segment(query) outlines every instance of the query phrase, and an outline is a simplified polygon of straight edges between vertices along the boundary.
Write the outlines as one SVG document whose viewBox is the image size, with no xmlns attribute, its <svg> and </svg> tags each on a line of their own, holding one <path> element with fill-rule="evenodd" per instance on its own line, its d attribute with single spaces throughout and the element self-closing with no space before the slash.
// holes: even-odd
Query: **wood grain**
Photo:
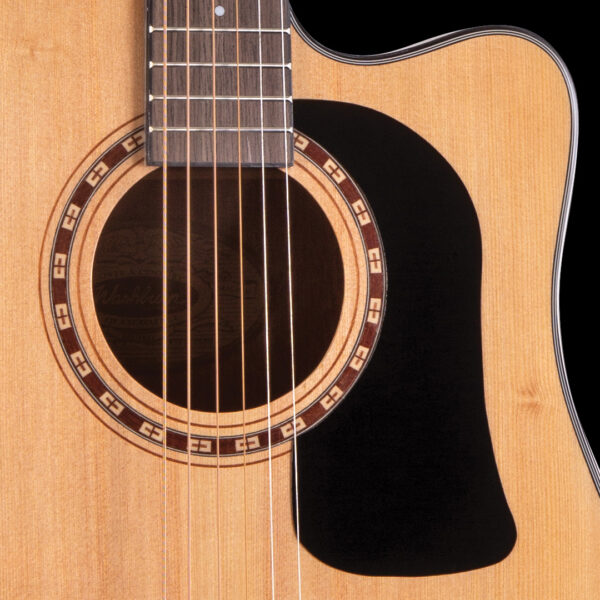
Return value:
<svg viewBox="0 0 600 600">
<path fill-rule="evenodd" d="M 534 43 L 509 35 L 487 35 L 468 40 L 413 58 L 380 66 L 356 66 L 330 60 L 309 47 L 293 32 L 295 97 L 331 99 L 362 104 L 391 115 L 419 133 L 444 155 L 465 183 L 477 209 L 483 240 L 482 310 L 485 388 L 489 422 L 500 474 L 518 530 L 517 546 L 504 562 L 473 572 L 428 578 L 366 578 L 333 570 L 301 550 L 303 599 L 419 599 L 594 599 L 600 586 L 600 502 L 573 431 L 556 368 L 551 323 L 552 266 L 565 183 L 571 128 L 569 98 L 563 77 L 553 60 Z M 163 476 L 161 460 L 117 436 L 85 408 L 61 372 L 47 339 L 40 306 L 38 267 L 42 241 L 54 203 L 81 160 L 108 134 L 143 113 L 144 11 L 143 1 L 57 3 L 37 0 L 6 22 L 0 50 L 8 59 L 1 66 L 1 232 L 3 281 L 1 366 L 0 469 L 3 487 L 0 496 L 0 590 L 6 598 L 161 599 L 163 554 L 162 521 Z M 221 564 L 221 598 L 247 597 L 258 600 L 270 597 L 268 462 L 248 466 L 247 470 L 220 470 L 219 503 L 216 497 L 216 469 L 192 469 L 192 598 L 217 598 L 217 559 Z M 276 599 L 297 599 L 296 543 L 291 515 L 289 455 L 273 461 L 273 490 Z M 187 598 L 187 475 L 185 465 L 167 463 L 168 599 Z M 216 550 L 217 510 L 221 529 L 220 554 Z"/>
</svg>

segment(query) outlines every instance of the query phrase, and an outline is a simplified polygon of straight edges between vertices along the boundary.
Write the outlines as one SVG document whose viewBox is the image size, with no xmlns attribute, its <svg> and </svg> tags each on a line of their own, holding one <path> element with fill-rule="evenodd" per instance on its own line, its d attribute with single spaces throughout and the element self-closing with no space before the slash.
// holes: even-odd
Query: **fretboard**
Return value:
<svg viewBox="0 0 600 600">
<path fill-rule="evenodd" d="M 167 165 L 180 166 L 187 164 L 189 136 L 189 163 L 194 166 L 211 166 L 216 162 L 220 166 L 234 166 L 240 162 L 244 166 L 291 166 L 293 159 L 290 27 L 288 0 L 213 0 L 179 0 L 167 0 L 166 43 L 166 64 L 163 15 L 164 7 L 163 0 L 147 0 L 147 163 L 153 165 L 164 164 L 164 131 L 167 131 Z M 167 87 L 165 96 L 164 81 L 165 71 Z M 164 114 L 165 102 L 167 110 L 166 121 Z"/>
</svg>

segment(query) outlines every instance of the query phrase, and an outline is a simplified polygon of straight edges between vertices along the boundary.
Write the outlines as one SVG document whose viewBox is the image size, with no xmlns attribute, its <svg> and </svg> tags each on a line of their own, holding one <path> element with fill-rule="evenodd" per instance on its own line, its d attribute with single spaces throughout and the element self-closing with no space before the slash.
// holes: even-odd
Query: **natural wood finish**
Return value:
<svg viewBox="0 0 600 600">
<path fill-rule="evenodd" d="M 281 166 L 293 164 L 292 135 L 279 130 L 292 129 L 293 123 L 291 96 L 292 84 L 292 70 L 283 66 L 290 63 L 290 25 L 288 0 L 260 0 L 260 25 L 258 9 L 259 2 L 220 2 L 225 14 L 213 17 L 213 6 L 220 6 L 211 0 L 189 3 L 189 94 L 190 116 L 187 120 L 187 100 L 179 99 L 187 94 L 187 68 L 180 65 L 187 62 L 187 13 L 185 0 L 170 0 L 167 4 L 167 38 L 165 47 L 163 24 L 163 1 L 147 0 L 149 29 L 147 35 L 147 59 L 153 66 L 147 65 L 148 164 L 159 165 L 163 160 L 164 50 L 169 64 L 167 68 L 167 128 L 178 128 L 168 133 L 168 164 L 181 165 L 187 162 L 187 132 L 178 129 L 188 127 L 214 129 L 213 110 L 216 118 L 216 157 L 220 165 L 238 165 L 238 132 L 218 129 L 246 128 L 254 130 L 240 132 L 241 161 L 244 166 L 255 166 L 263 163 L 260 128 L 277 130 L 264 133 L 264 163 L 270 166 Z M 212 131 L 190 131 L 190 162 L 195 166 L 212 166 L 214 152 Z M 287 155 L 284 140 L 286 134 L 288 138 Z M 226 99 L 240 97 L 238 117 L 238 101 Z M 240 68 L 228 66 L 239 62 Z M 252 100 L 261 96 L 268 100 Z"/>
<path fill-rule="evenodd" d="M 519 531 L 516 547 L 504 562 L 473 572 L 426 578 L 366 578 L 333 570 L 302 551 L 303 598 L 410 600 L 551 599 L 593 600 L 600 588 L 600 503 L 569 419 L 555 363 L 551 323 L 552 267 L 567 164 L 571 123 L 567 91 L 562 76 L 551 58 L 534 44 L 505 34 L 475 38 L 408 60 L 380 66 L 353 66 L 331 61 L 309 47 L 293 33 L 295 97 L 332 99 L 363 104 L 397 118 L 431 142 L 455 168 L 473 199 L 481 225 L 483 245 L 482 313 L 485 389 L 488 415 L 500 476 Z M 150 599 L 162 597 L 162 462 L 106 428 L 80 401 L 59 368 L 47 339 L 40 307 L 38 266 L 44 234 L 55 201 L 80 160 L 108 134 L 143 113 L 144 34 L 142 1 L 60 3 L 38 0 L 5 23 L 0 52 L 12 58 L 2 65 L 1 160 L 3 299 L 0 309 L 2 331 L 0 391 L 4 404 L 0 417 L 2 492 L 0 496 L 0 592 L 6 598 Z M 246 470 L 220 470 L 221 598 L 247 597 L 256 600 L 270 597 L 270 585 L 267 463 L 259 463 Z M 216 598 L 216 469 L 192 469 L 193 598 Z M 290 462 L 287 454 L 273 462 L 277 600 L 297 598 L 294 531 L 290 511 Z M 168 463 L 168 599 L 187 598 L 186 466 Z M 249 507 L 246 534 L 249 563 L 244 561 L 242 497 Z"/>
</svg>

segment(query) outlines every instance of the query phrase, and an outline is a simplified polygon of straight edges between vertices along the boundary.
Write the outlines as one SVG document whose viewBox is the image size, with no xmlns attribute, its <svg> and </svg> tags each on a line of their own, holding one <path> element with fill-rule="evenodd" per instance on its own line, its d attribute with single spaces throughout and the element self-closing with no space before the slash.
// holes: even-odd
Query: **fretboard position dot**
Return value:
<svg viewBox="0 0 600 600">
<path fill-rule="evenodd" d="M 220 17 L 224 15 L 225 13 L 225 8 L 222 6 L 220 5 L 215 8 L 215 12 L 216 16 Z"/>
</svg>

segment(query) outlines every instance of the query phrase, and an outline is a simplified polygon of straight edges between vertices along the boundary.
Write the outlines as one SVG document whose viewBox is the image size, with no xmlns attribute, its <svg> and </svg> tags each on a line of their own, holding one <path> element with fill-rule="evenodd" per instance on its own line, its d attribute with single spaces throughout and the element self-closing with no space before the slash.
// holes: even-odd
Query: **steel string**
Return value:
<svg viewBox="0 0 600 600">
<path fill-rule="evenodd" d="M 274 538 L 273 499 L 272 439 L 271 424 L 271 405 L 270 359 L 269 326 L 268 279 L 267 256 L 267 231 L 266 208 L 266 181 L 264 127 L 263 71 L 262 48 L 262 23 L 261 0 L 258 0 L 258 26 L 259 48 L 259 77 L 260 99 L 260 137 L 261 159 L 262 207 L 263 265 L 265 311 L 265 354 L 266 376 L 267 421 L 268 439 L 268 470 L 269 504 L 270 554 L 271 580 L 271 592 L 272 600 L 275 600 Z"/>
</svg>

